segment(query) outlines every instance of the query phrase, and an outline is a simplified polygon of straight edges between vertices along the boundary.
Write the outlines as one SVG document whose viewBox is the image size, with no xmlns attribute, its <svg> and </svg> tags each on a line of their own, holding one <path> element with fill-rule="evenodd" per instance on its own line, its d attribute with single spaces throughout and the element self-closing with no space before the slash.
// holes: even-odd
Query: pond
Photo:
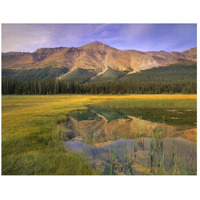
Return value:
<svg viewBox="0 0 200 200">
<path fill-rule="evenodd" d="M 119 101 L 112 100 L 102 104 L 89 106 L 86 111 L 78 111 L 70 115 L 66 122 L 66 130 L 64 136 L 66 151 L 77 153 L 85 157 L 96 171 L 102 174 L 109 175 L 114 174 L 118 175 L 123 174 L 129 175 L 152 174 L 196 174 L 196 166 L 197 154 L 196 137 L 197 133 L 196 128 L 196 102 L 176 100 L 160 101 L 141 101 L 137 100 Z"/>
</svg>

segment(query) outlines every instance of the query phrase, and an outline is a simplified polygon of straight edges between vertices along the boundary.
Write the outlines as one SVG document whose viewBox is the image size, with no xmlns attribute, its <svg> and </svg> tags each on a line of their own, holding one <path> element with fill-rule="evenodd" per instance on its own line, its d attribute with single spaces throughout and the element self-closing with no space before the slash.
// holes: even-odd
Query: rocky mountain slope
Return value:
<svg viewBox="0 0 200 200">
<path fill-rule="evenodd" d="M 164 66 L 170 64 L 177 63 L 181 61 L 197 61 L 197 48 L 193 48 L 182 52 L 176 52 L 154 51 L 144 52 L 133 50 L 120 50 L 99 42 L 93 42 L 76 48 L 73 47 L 69 48 L 65 47 L 53 48 L 41 48 L 32 53 L 26 52 L 14 52 L 2 53 L 2 64 L 3 76 L 8 76 L 18 78 L 26 79 L 27 73 L 29 78 L 33 77 L 36 78 L 52 78 L 69 79 L 71 73 L 81 75 L 82 72 L 90 74 L 88 80 L 92 79 L 101 75 L 109 69 L 129 73 L 133 73 L 142 70 L 160 66 Z"/>
</svg>

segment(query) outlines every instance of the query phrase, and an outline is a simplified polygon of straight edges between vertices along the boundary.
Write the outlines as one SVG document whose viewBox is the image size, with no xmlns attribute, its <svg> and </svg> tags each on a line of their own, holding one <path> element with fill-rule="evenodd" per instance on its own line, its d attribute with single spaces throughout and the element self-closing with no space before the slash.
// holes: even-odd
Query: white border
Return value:
<svg viewBox="0 0 200 200">
<path fill-rule="evenodd" d="M 1 199 L 35 199 L 80 199 L 102 199 L 160 199 L 164 200 L 175 199 L 200 199 L 199 187 L 200 183 L 199 175 L 200 171 L 198 170 L 198 176 L 119 176 L 115 177 L 105 176 L 95 176 L 91 177 L 87 176 L 0 176 L 0 195 Z M 4 0 L 1 4 L 0 9 L 1 23 L 198 23 L 198 33 L 200 32 L 199 27 L 200 12 L 199 11 L 198 0 L 192 0 L 188 1 L 184 0 L 170 0 L 166 1 L 156 0 L 139 0 L 141 1 L 125 0 L 121 1 L 115 0 L 100 0 L 102 1 L 88 0 L 80 1 L 76 0 L 70 1 L 66 0 L 48 1 L 37 0 L 31 1 L 19 0 L 15 1 L 9 0 Z M 198 138 L 198 154 L 199 152 L 199 136 Z M 198 94 L 200 86 L 198 81 Z M 198 61 L 199 59 L 199 47 L 198 49 Z M 198 119 L 198 130 L 200 128 Z M 200 165 L 198 158 L 198 169 Z M 199 69 L 198 71 L 198 79 L 199 77 Z M 198 108 L 200 106 L 198 100 Z"/>
</svg>

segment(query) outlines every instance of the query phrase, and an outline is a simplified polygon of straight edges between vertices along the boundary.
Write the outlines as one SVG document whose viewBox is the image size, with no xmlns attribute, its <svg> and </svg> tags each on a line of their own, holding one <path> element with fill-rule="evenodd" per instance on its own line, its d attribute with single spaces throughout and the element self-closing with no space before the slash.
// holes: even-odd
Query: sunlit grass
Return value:
<svg viewBox="0 0 200 200">
<path fill-rule="evenodd" d="M 112 99 L 188 99 L 196 99 L 196 95 L 118 95 L 114 96 L 108 95 L 97 96 L 93 95 L 72 95 L 38 96 L 30 96 L 3 96 L 2 99 L 2 174 L 47 174 L 96 174 L 96 173 L 85 160 L 83 157 L 65 152 L 63 141 L 63 134 L 62 125 L 65 121 L 67 115 L 76 110 L 85 110 L 87 105 L 99 103 Z"/>
</svg>

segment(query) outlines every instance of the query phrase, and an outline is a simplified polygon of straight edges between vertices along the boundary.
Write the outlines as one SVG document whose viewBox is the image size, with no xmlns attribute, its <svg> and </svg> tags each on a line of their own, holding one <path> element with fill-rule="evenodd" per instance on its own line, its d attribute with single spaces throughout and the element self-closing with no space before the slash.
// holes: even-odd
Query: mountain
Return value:
<svg viewBox="0 0 200 200">
<path fill-rule="evenodd" d="M 120 82 L 137 83 L 144 83 L 157 82 L 161 82 L 161 83 L 165 82 L 169 83 L 174 81 L 174 82 L 178 83 L 178 81 L 187 81 L 190 83 L 197 80 L 197 66 L 196 62 L 192 61 L 183 61 L 178 63 L 165 66 L 157 67 L 152 68 L 143 70 L 139 72 L 128 74 L 127 74 L 120 79 L 119 80 Z"/>
<path fill-rule="evenodd" d="M 43 48 L 39 49 L 32 53 L 28 52 L 14 52 L 2 53 L 2 73 L 3 77 L 7 77 L 25 80 L 27 79 L 56 78 L 67 80 L 75 79 L 76 80 L 81 80 L 82 83 L 90 81 L 99 80 L 102 76 L 107 79 L 112 78 L 110 79 L 116 80 L 124 74 L 131 74 L 139 71 L 161 66 L 166 66 L 170 64 L 179 63 L 183 61 L 197 61 L 197 48 L 193 48 L 182 52 L 178 52 L 154 51 L 144 52 L 133 50 L 120 50 L 99 42 L 93 42 L 76 48 L 74 47 Z"/>
</svg>

